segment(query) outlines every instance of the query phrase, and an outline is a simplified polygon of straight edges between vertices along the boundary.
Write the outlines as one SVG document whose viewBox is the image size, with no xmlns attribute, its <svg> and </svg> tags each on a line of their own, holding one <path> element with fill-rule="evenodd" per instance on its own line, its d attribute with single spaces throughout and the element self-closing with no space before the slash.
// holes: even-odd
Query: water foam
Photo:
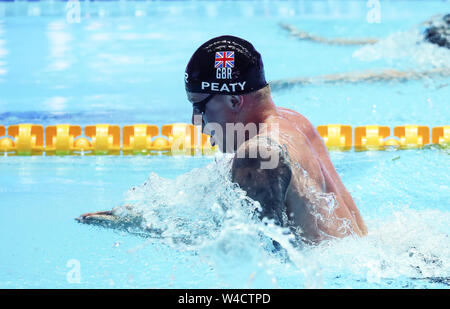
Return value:
<svg viewBox="0 0 450 309">
<path fill-rule="evenodd" d="M 297 244 L 289 230 L 276 226 L 269 220 L 260 221 L 254 213 L 260 204 L 247 197 L 244 191 L 231 182 L 229 173 L 231 165 L 230 157 L 217 155 L 216 162 L 171 179 L 163 178 L 153 173 L 142 186 L 134 187 L 128 192 L 126 201 L 143 217 L 145 227 L 155 231 L 165 243 L 184 251 L 194 252 L 215 270 L 220 287 L 270 287 L 310 288 L 325 287 L 395 287 L 429 285 L 431 281 L 440 284 L 450 284 L 450 244 L 448 236 L 450 213 L 437 210 L 394 209 L 387 217 L 370 218 L 367 222 L 369 233 L 365 238 L 351 237 L 326 241 L 314 246 Z M 272 240 L 276 240 L 283 249 L 277 251 Z"/>
<path fill-rule="evenodd" d="M 374 61 L 383 59 L 388 63 L 390 67 L 397 68 L 402 68 L 406 67 L 416 70 L 423 70 L 433 68 L 450 68 L 450 50 L 446 48 L 424 41 L 422 31 L 417 28 L 409 30 L 396 32 L 381 40 L 377 43 L 372 45 L 367 45 L 358 49 L 353 53 L 353 57 L 362 61 Z"/>
<path fill-rule="evenodd" d="M 365 238 L 350 237 L 323 243 L 305 253 L 305 260 L 313 259 L 322 266 L 322 270 L 330 276 L 338 276 L 345 273 L 354 275 L 374 286 L 385 286 L 391 280 L 397 280 L 403 284 L 414 286 L 413 280 L 426 280 L 423 282 L 439 282 L 450 285 L 450 245 L 448 233 L 448 222 L 450 222 L 450 213 L 437 210 L 413 210 L 406 207 L 400 210 L 396 210 L 388 218 L 366 221 L 369 228 L 369 233 Z"/>
</svg>

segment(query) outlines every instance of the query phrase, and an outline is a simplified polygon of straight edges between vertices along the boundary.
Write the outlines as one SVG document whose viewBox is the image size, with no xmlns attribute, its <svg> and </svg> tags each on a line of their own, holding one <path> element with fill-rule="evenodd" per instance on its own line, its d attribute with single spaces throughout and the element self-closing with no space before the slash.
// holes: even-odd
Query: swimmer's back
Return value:
<svg viewBox="0 0 450 309">
<path fill-rule="evenodd" d="M 289 109 L 278 107 L 278 110 L 281 117 L 286 119 L 290 123 L 298 130 L 300 130 L 308 141 L 318 161 L 320 162 L 321 168 L 326 185 L 326 192 L 332 192 L 341 197 L 350 212 L 357 223 L 359 228 L 363 234 L 367 234 L 367 229 L 359 212 L 359 211 L 350 194 L 345 187 L 335 169 L 331 161 L 326 147 L 322 138 L 309 120 L 299 113 Z"/>
</svg>

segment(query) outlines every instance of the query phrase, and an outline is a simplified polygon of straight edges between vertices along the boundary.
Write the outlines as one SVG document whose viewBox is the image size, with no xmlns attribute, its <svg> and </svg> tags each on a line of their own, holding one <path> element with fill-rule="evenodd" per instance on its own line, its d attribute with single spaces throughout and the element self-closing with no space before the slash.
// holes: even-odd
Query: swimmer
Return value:
<svg viewBox="0 0 450 309">
<path fill-rule="evenodd" d="M 428 26 L 424 32 L 424 40 L 436 45 L 450 49 L 450 14 L 446 14 L 442 19 L 432 19 L 424 23 Z"/>
<path fill-rule="evenodd" d="M 423 33 L 423 40 L 427 41 L 433 44 L 450 49 L 450 13 L 436 18 L 432 18 L 426 21 L 422 24 L 427 26 Z M 362 45 L 378 43 L 381 40 L 374 38 L 362 38 L 358 39 L 336 38 L 327 38 L 316 36 L 300 30 L 293 26 L 286 23 L 279 23 L 280 27 L 288 31 L 293 36 L 303 40 L 307 40 L 319 43 L 331 45 Z"/>
<path fill-rule="evenodd" d="M 446 77 L 450 76 L 450 68 L 446 67 L 436 67 L 431 69 L 421 70 L 414 70 L 402 71 L 394 69 L 388 69 L 376 71 L 366 71 L 331 74 L 313 77 L 305 77 L 277 80 L 271 82 L 271 87 L 273 91 L 284 89 L 296 85 L 303 85 L 325 83 L 349 83 L 389 81 L 402 81 L 417 80 L 429 77 Z M 450 13 L 443 16 L 438 16 L 432 18 L 421 24 L 426 27 L 422 35 L 423 40 L 436 45 L 440 47 L 450 49 Z M 307 40 L 318 43 L 330 45 L 340 45 L 344 46 L 355 45 L 372 45 L 377 43 L 381 40 L 374 38 L 362 38 L 358 39 L 336 38 L 326 38 L 310 34 L 286 23 L 280 23 L 280 27 L 286 30 L 293 36 L 302 40 Z"/>
<path fill-rule="evenodd" d="M 244 190 L 250 198 L 260 203 L 259 217 L 271 219 L 277 225 L 288 228 L 307 242 L 316 243 L 326 239 L 343 237 L 351 235 L 363 236 L 367 234 L 367 228 L 354 201 L 342 182 L 331 161 L 325 144 L 313 125 L 302 115 L 292 110 L 276 106 L 271 98 L 270 85 L 266 82 L 261 54 L 249 42 L 235 36 L 221 36 L 212 39 L 201 45 L 192 56 L 185 71 L 185 86 L 188 99 L 193 106 L 192 122 L 197 125 L 202 125 L 203 132 L 212 136 L 211 140 L 223 153 L 232 153 L 233 157 L 231 173 L 232 180 Z M 81 222 L 98 224 L 98 220 L 106 221 L 122 220 L 115 218 L 114 211 L 83 214 L 78 220 Z M 239 126 L 246 128 L 256 127 L 255 131 L 250 130 L 238 131 Z M 240 134 L 241 138 L 234 138 Z"/>
</svg>

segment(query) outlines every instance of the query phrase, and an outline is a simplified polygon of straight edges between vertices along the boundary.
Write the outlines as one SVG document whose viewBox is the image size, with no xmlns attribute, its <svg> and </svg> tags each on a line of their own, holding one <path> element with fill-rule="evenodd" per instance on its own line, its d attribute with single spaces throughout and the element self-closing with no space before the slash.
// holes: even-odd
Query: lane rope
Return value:
<svg viewBox="0 0 450 309">
<path fill-rule="evenodd" d="M 4 156 L 26 155 L 122 155 L 155 154 L 178 155 L 212 155 L 218 150 L 217 146 L 212 146 L 210 142 L 210 136 L 201 133 L 193 124 L 179 123 L 162 125 L 161 127 L 148 124 L 134 124 L 121 127 L 117 125 L 107 124 L 88 125 L 83 128 L 78 125 L 65 124 L 44 126 L 37 124 L 23 124 L 11 125 L 7 128 L 0 124 L 0 154 Z M 422 149 L 434 145 L 447 148 L 450 144 L 450 125 L 431 128 L 427 126 L 413 125 L 395 126 L 392 131 L 389 126 L 370 125 L 353 127 L 349 125 L 335 124 L 317 126 L 317 130 L 329 150 L 337 150 L 344 151 L 352 149 L 356 151 L 396 149 Z"/>
</svg>

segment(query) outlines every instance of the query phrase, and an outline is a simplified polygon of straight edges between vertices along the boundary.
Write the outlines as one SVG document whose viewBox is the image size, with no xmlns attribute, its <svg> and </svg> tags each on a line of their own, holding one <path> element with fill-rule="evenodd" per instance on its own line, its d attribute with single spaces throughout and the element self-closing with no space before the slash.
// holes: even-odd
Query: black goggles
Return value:
<svg viewBox="0 0 450 309">
<path fill-rule="evenodd" d="M 205 114 L 206 105 L 214 96 L 214 94 L 211 94 L 204 99 L 198 102 L 193 103 L 193 107 L 197 114 L 198 113 Z"/>
</svg>

